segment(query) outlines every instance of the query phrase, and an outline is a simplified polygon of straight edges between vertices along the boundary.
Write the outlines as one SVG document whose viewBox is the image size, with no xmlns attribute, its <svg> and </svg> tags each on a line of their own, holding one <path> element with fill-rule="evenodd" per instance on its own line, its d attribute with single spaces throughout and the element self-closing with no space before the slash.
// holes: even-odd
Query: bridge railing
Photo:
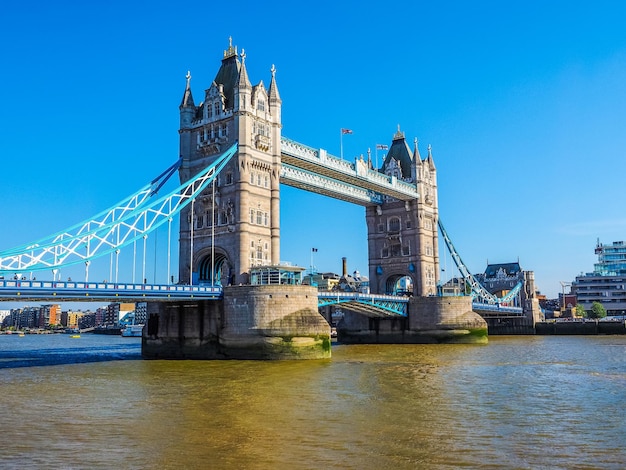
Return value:
<svg viewBox="0 0 626 470">
<path fill-rule="evenodd" d="M 63 294 L 77 294 L 82 296 L 105 297 L 109 295 L 132 296 L 136 294 L 148 296 L 169 296 L 174 297 L 178 296 L 185 297 L 192 295 L 219 297 L 222 293 L 222 286 L 170 285 L 164 285 L 121 283 L 57 281 L 19 280 L 0 280 L 0 297 L 14 295 L 19 292 L 18 296 L 26 296 L 30 293 L 46 294 L 63 296 Z"/>
<path fill-rule="evenodd" d="M 473 302 L 473 308 L 480 311 L 484 311 L 504 313 L 521 314 L 523 313 L 523 309 L 520 307 L 505 306 L 496 304 L 489 304 L 477 302 Z"/>
</svg>

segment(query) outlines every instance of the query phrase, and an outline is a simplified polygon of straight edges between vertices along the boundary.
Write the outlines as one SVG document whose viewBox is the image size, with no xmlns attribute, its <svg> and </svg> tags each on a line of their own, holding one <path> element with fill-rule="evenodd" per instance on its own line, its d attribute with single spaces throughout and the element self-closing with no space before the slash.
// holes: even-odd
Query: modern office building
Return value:
<svg viewBox="0 0 626 470">
<path fill-rule="evenodd" d="M 572 284 L 572 293 L 576 295 L 577 303 L 582 304 L 585 310 L 590 310 L 593 302 L 599 302 L 605 307 L 608 316 L 626 316 L 626 243 L 622 241 L 616 241 L 611 244 L 601 244 L 598 239 L 594 253 L 598 256 L 598 262 L 594 264 L 594 271 L 577 277 Z"/>
</svg>

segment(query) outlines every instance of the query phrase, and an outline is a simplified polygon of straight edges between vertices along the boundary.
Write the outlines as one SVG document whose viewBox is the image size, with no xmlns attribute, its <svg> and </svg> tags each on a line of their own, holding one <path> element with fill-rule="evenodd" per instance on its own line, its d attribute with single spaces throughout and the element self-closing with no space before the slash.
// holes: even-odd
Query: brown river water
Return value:
<svg viewBox="0 0 626 470">
<path fill-rule="evenodd" d="M 316 361 L 141 361 L 139 339 L 82 334 L 79 339 L 64 335 L 0 335 L 0 468 L 103 469 L 599 469 L 626 469 L 626 336 L 527 336 L 491 337 L 488 345 L 333 345 L 332 359 Z"/>
</svg>

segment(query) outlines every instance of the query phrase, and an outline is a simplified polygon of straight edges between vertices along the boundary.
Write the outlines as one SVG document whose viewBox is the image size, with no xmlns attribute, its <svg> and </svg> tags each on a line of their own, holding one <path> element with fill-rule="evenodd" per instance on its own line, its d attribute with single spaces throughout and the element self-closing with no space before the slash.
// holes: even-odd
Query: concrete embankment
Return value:
<svg viewBox="0 0 626 470">
<path fill-rule="evenodd" d="M 622 321 L 618 322 L 610 321 L 562 321 L 558 322 L 546 322 L 536 323 L 535 328 L 535 334 L 540 335 L 621 335 L 626 334 L 626 323 Z"/>
</svg>

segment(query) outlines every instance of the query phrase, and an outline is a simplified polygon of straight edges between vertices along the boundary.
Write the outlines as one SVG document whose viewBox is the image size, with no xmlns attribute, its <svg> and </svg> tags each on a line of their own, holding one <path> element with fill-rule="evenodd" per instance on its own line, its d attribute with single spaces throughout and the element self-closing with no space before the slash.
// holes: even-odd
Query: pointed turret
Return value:
<svg viewBox="0 0 626 470">
<path fill-rule="evenodd" d="M 182 100 L 179 108 L 183 108 L 190 107 L 194 108 L 195 107 L 190 87 L 190 83 L 191 75 L 189 70 L 186 76 L 186 86 Z"/>
<path fill-rule="evenodd" d="M 434 160 L 432 156 L 432 148 L 430 144 L 428 146 L 428 155 L 426 161 L 428 163 L 429 167 L 430 170 L 433 171 L 437 168 L 435 168 Z"/>
<path fill-rule="evenodd" d="M 401 170 L 401 176 L 403 179 L 412 177 L 412 169 L 413 165 L 411 151 L 405 139 L 404 133 L 400 130 L 400 126 L 398 124 L 398 129 L 393 137 L 392 144 L 383 164 L 384 172 L 386 172 L 387 166 L 391 164 L 394 159 L 397 163 Z"/>
<path fill-rule="evenodd" d="M 420 155 L 418 145 L 418 139 L 414 137 L 414 141 L 413 162 L 411 176 L 413 179 L 413 181 L 417 183 L 418 177 L 420 173 L 420 168 L 422 164 L 421 156 Z"/>
<path fill-rule="evenodd" d="M 195 114 L 196 110 L 191 91 L 190 84 L 191 75 L 188 70 L 186 77 L 186 86 L 184 94 L 181 103 L 179 107 L 180 113 L 180 129 L 186 129 L 190 128 Z"/>
<path fill-rule="evenodd" d="M 239 72 L 239 75 L 237 83 L 240 90 L 245 88 L 250 90 L 252 87 L 251 83 L 248 77 L 247 68 L 246 70 L 245 61 L 246 56 L 244 48 L 242 49 L 241 56 L 241 64 Z"/>
<path fill-rule="evenodd" d="M 273 63 L 270 71 L 272 75 L 270 84 L 269 89 L 269 93 L 270 103 L 275 102 L 281 103 L 283 101 L 281 101 L 277 86 L 275 77 L 276 69 L 274 65 Z"/>
<path fill-rule="evenodd" d="M 248 76 L 247 70 L 245 63 L 246 54 L 243 48 L 241 54 L 241 63 L 239 68 L 239 72 L 236 84 L 233 90 L 234 102 L 234 110 L 245 110 L 251 105 L 252 86 Z"/>
<path fill-rule="evenodd" d="M 281 118 L 281 109 L 282 101 L 281 101 L 275 77 L 276 71 L 274 64 L 272 64 L 271 71 L 272 76 L 270 82 L 268 95 L 271 114 L 280 122 Z"/>
</svg>

